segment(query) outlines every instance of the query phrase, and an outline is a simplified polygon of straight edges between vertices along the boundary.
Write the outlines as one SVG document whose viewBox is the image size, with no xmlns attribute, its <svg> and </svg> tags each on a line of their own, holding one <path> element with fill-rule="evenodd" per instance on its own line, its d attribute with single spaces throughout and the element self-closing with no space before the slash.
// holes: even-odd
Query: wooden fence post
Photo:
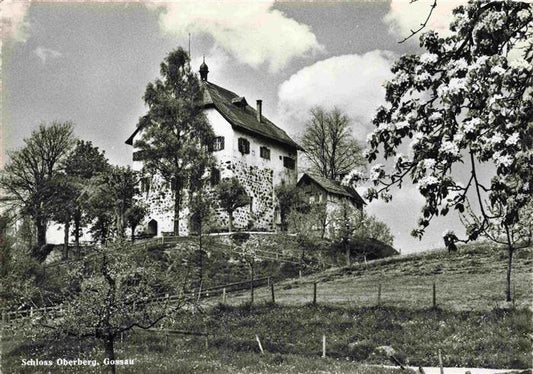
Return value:
<svg viewBox="0 0 533 374">
<path fill-rule="evenodd" d="M 322 358 L 326 358 L 326 337 L 327 336 L 323 335 L 322 340 Z"/>
<path fill-rule="evenodd" d="M 442 350 L 438 349 L 438 357 L 440 370 L 440 374 L 444 374 L 443 365 L 442 357 L 441 355 L 441 351 Z"/>
<path fill-rule="evenodd" d="M 271 294 L 272 302 L 274 305 L 275 301 L 275 295 L 274 284 L 272 281 L 270 285 L 271 289 Z"/>
<path fill-rule="evenodd" d="M 262 346 L 259 338 L 258 335 L 255 335 L 256 339 L 257 342 L 261 353 L 262 354 L 264 353 L 263 348 Z"/>
<path fill-rule="evenodd" d="M 381 304 L 381 283 L 379 283 L 378 286 L 378 290 L 377 303 L 379 307 Z"/>
<path fill-rule="evenodd" d="M 316 280 L 313 284 L 314 288 L 313 289 L 313 305 L 316 305 L 317 301 L 317 284 Z"/>
<path fill-rule="evenodd" d="M 222 303 L 225 304 L 226 304 L 226 289 L 224 286 L 222 294 Z"/>
<path fill-rule="evenodd" d="M 434 309 L 435 309 L 437 305 L 436 302 L 436 283 L 437 282 L 433 281 L 432 290 L 432 304 Z"/>
<path fill-rule="evenodd" d="M 31 307 L 30 310 L 30 317 L 33 317 L 33 307 Z"/>
</svg>

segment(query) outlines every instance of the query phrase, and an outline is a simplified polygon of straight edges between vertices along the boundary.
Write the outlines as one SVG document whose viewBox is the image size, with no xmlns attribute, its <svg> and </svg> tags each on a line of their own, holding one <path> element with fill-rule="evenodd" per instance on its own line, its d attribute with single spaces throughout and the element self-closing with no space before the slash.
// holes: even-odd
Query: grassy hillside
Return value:
<svg viewBox="0 0 533 374">
<path fill-rule="evenodd" d="M 505 302 L 505 295 L 507 260 L 505 251 L 486 244 L 477 244 L 460 248 L 459 252 L 450 254 L 444 251 L 405 256 L 397 256 L 362 264 L 355 264 L 350 267 L 334 268 L 299 279 L 294 279 L 276 284 L 275 291 L 276 302 L 288 305 L 301 305 L 311 301 L 313 296 L 313 283 L 317 281 L 317 298 L 319 303 L 369 307 L 377 304 L 379 283 L 381 286 L 381 305 L 418 309 L 432 306 L 432 283 L 436 282 L 436 294 L 437 304 L 440 308 L 456 310 L 491 310 L 497 307 L 507 306 Z M 516 253 L 513 266 L 513 285 L 516 299 L 515 304 L 516 308 L 530 307 L 533 296 L 532 277 L 533 249 L 529 248 Z M 255 293 L 257 300 L 269 301 L 271 297 L 269 289 L 264 288 Z M 249 295 L 245 292 L 229 299 L 229 302 L 236 305 L 248 299 Z"/>
</svg>

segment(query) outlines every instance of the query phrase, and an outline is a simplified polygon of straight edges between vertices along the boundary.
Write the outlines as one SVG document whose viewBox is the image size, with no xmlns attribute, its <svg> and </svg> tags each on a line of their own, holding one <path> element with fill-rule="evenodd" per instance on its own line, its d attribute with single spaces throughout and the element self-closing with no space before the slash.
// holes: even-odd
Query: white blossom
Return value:
<svg viewBox="0 0 533 374">
<path fill-rule="evenodd" d="M 501 143 L 503 140 L 503 138 L 501 134 L 499 133 L 495 133 L 489 140 L 492 145 L 493 143 L 493 145 Z"/>
<path fill-rule="evenodd" d="M 459 154 L 459 150 L 457 146 L 454 142 L 448 141 L 443 141 L 441 147 L 441 151 L 446 154 L 448 154 L 452 156 L 456 156 Z"/>
<path fill-rule="evenodd" d="M 429 120 L 436 121 L 436 120 L 440 120 L 442 118 L 442 114 L 439 112 L 435 112 L 433 113 L 429 116 Z"/>
<path fill-rule="evenodd" d="M 431 64 L 437 62 L 438 58 L 439 57 L 435 54 L 425 53 L 420 56 L 420 61 L 423 63 L 427 64 Z"/>
<path fill-rule="evenodd" d="M 425 176 L 419 180 L 418 185 L 419 190 L 421 190 L 425 188 L 430 186 L 437 185 L 438 183 L 438 179 L 435 177 L 431 175 L 427 176 Z"/>
<path fill-rule="evenodd" d="M 500 66 L 493 66 L 491 69 L 491 73 L 501 75 L 505 74 L 506 70 Z"/>
<path fill-rule="evenodd" d="M 505 144 L 509 146 L 511 145 L 515 145 L 518 143 L 519 139 L 519 133 L 515 132 L 505 141 Z"/>
<path fill-rule="evenodd" d="M 502 155 L 502 152 L 499 151 L 494 153 L 492 157 L 494 161 L 495 161 L 497 166 L 504 165 L 502 166 L 508 167 L 512 165 L 513 161 L 514 161 L 512 156 L 510 155 Z"/>
<path fill-rule="evenodd" d="M 370 175 L 370 180 L 375 181 L 379 180 L 382 174 L 384 169 L 384 165 L 382 164 L 376 164 L 371 168 Z"/>
<path fill-rule="evenodd" d="M 431 158 L 427 158 L 429 159 L 424 159 L 423 162 L 424 168 L 429 169 L 433 168 L 435 166 L 436 162 L 436 160 Z"/>
<path fill-rule="evenodd" d="M 406 121 L 402 121 L 397 123 L 396 124 L 396 128 L 398 129 L 402 129 L 408 127 L 409 127 L 409 123 Z"/>
</svg>

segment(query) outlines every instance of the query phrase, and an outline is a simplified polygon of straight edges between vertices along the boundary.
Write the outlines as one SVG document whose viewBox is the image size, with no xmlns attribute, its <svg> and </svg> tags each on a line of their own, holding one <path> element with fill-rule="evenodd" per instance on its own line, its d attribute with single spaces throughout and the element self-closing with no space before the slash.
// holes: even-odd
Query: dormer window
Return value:
<svg viewBox="0 0 533 374">
<path fill-rule="evenodd" d="M 283 163 L 284 167 L 288 168 L 289 169 L 295 169 L 295 161 L 293 158 L 289 157 L 283 157 Z"/>
<path fill-rule="evenodd" d="M 232 104 L 243 109 L 247 106 L 247 102 L 245 98 L 246 97 L 236 97 L 231 100 Z"/>
<path fill-rule="evenodd" d="M 209 148 L 210 151 L 219 151 L 224 149 L 225 145 L 225 138 L 222 136 L 217 136 L 219 137 L 215 137 Z"/>
<path fill-rule="evenodd" d="M 243 154 L 249 154 L 250 152 L 250 145 L 249 141 L 245 138 L 238 138 L 238 150 Z"/>
<path fill-rule="evenodd" d="M 270 149 L 266 147 L 260 147 L 260 157 L 265 159 L 270 160 Z"/>
</svg>

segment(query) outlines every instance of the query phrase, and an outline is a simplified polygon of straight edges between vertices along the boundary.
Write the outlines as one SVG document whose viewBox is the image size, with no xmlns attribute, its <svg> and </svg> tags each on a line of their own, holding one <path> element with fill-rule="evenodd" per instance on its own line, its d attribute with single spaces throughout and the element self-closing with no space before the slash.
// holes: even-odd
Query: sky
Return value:
<svg viewBox="0 0 533 374">
<path fill-rule="evenodd" d="M 147 2 L 33 2 L 5 0 L 0 4 L 2 22 L 0 164 L 6 162 L 6 152 L 23 147 L 23 142 L 39 124 L 55 121 L 72 121 L 75 125 L 75 135 L 104 150 L 111 163 L 125 165 L 131 164 L 132 148 L 123 143 L 134 130 L 138 120 L 146 111 L 142 97 L 147 84 L 159 77 L 159 65 L 168 53 L 180 46 L 188 49 L 190 33 L 192 67 L 198 69 L 204 57 L 210 71 L 208 80 L 246 97 L 251 104 L 257 99 L 263 99 L 263 113 L 297 140 L 301 135 L 311 107 L 319 105 L 327 109 L 337 107 L 346 112 L 352 121 L 353 135 L 363 144 L 372 127 L 371 120 L 375 109 L 384 102 L 383 84 L 391 75 L 390 68 L 395 59 L 406 53 L 420 53 L 416 36 L 404 43 L 397 43 L 425 20 L 433 0 L 423 0 L 410 4 L 409 0 L 371 1 L 286 2 L 239 0 Z M 395 238 L 394 246 L 404 254 L 443 246 L 442 233 L 447 229 L 462 230 L 457 217 L 449 216 L 433 222 L 422 241 L 408 235 L 415 226 L 423 200 L 414 186 L 407 184 L 400 190 L 394 191 L 392 203 L 373 201 L 366 207 L 367 211 L 388 224 Z M 445 35 L 451 17 L 451 10 L 462 2 L 458 0 L 441 0 L 427 26 Z"/>
</svg>

